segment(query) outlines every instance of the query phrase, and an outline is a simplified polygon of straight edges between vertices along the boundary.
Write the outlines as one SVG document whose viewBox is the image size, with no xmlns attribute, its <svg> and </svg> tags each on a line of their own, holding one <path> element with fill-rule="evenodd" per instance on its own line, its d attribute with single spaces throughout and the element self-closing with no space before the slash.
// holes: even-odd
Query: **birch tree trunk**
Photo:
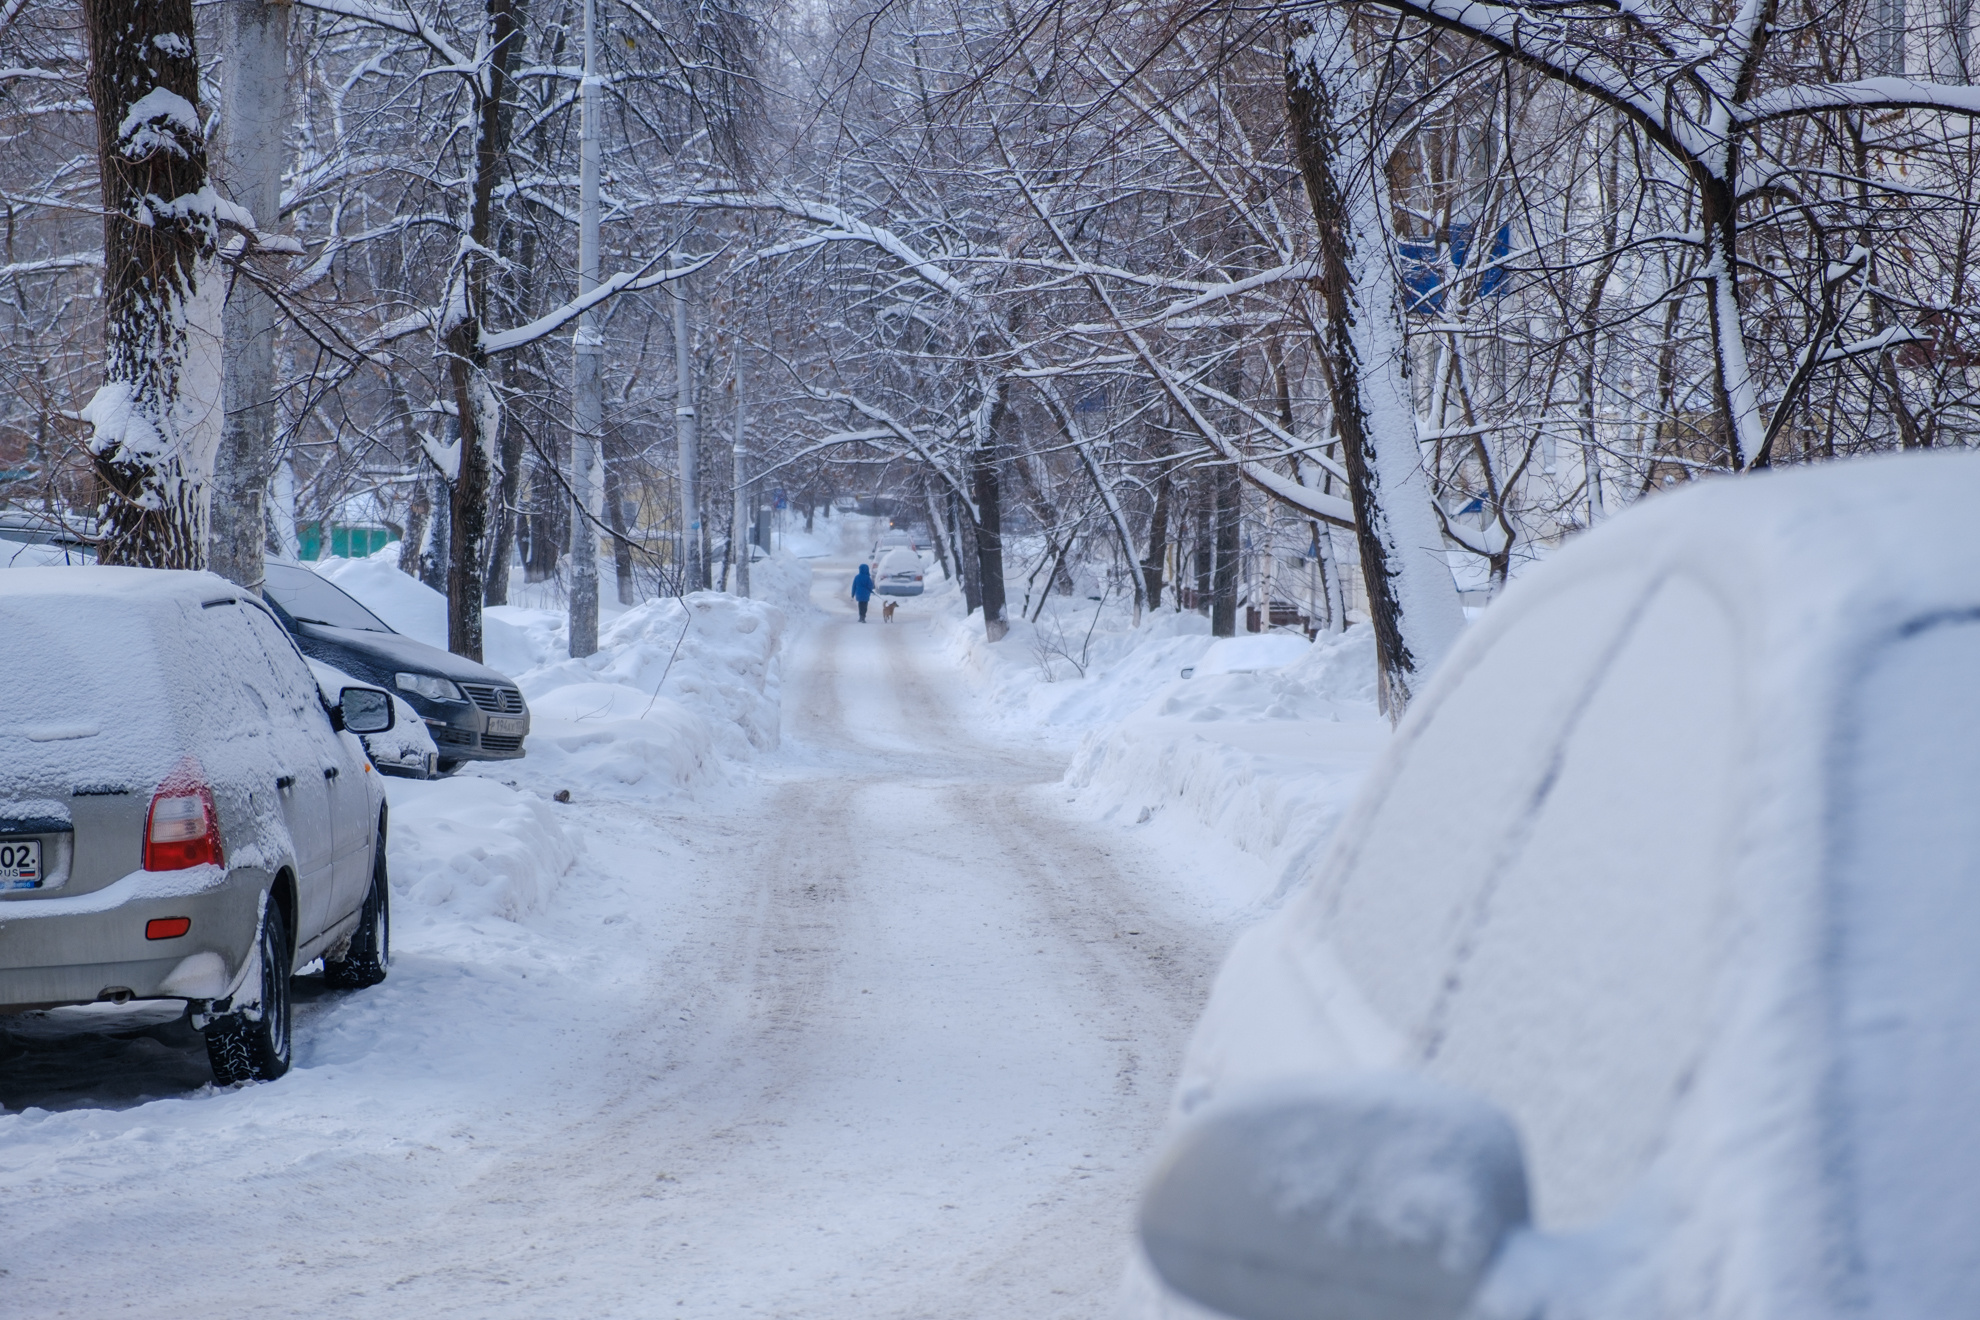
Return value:
<svg viewBox="0 0 1980 1320">
<path fill-rule="evenodd" d="M 602 512 L 605 483 L 602 447 L 603 336 L 593 312 L 578 317 L 573 340 L 571 483 L 576 502 L 572 510 L 572 570 L 568 617 L 568 653 L 576 659 L 597 652 L 599 596 L 596 517 Z M 600 200 L 599 196 L 600 94 L 596 76 L 596 0 L 586 0 L 583 9 L 584 75 L 581 90 L 580 201 L 578 284 L 580 296 L 596 290 L 600 271 Z"/>
<path fill-rule="evenodd" d="M 277 309 L 272 299 L 252 280 L 239 273 L 227 285 L 222 321 L 224 417 L 213 483 L 207 560 L 213 571 L 259 594 L 266 546 L 265 495 L 275 462 L 274 341 Z M 257 231 L 274 231 L 280 222 L 284 130 L 288 124 L 287 63 L 290 5 L 287 0 L 225 0 L 221 8 L 222 100 L 215 168 L 218 184 L 230 202 L 245 211 Z M 244 243 L 243 257 L 249 260 L 253 243 Z"/>
<path fill-rule="evenodd" d="M 105 381 L 80 414 L 94 429 L 88 447 L 105 496 L 100 515 L 100 563 L 199 569 L 206 564 L 210 484 L 220 437 L 220 281 L 214 268 L 219 217 L 228 210 L 208 183 L 206 146 L 197 105 L 198 65 L 191 0 L 84 0 L 84 19 L 90 52 L 89 91 L 96 110 L 104 229 Z"/>
<path fill-rule="evenodd" d="M 1327 376 L 1355 513 L 1355 530 L 1376 641 L 1381 705 L 1396 720 L 1456 639 L 1463 619 L 1420 453 L 1403 343 L 1401 288 L 1391 260 L 1387 184 L 1372 88 L 1356 62 L 1344 10 L 1325 5 L 1296 22 L 1288 54 L 1287 89 L 1293 143 L 1317 223 L 1330 368 Z"/>
<path fill-rule="evenodd" d="M 702 542 L 698 484 L 699 448 L 698 416 L 695 405 L 694 370 L 685 278 L 671 283 L 676 365 L 677 394 L 675 411 L 680 495 L 682 509 L 681 556 L 682 594 L 707 588 L 707 578 Z"/>
</svg>

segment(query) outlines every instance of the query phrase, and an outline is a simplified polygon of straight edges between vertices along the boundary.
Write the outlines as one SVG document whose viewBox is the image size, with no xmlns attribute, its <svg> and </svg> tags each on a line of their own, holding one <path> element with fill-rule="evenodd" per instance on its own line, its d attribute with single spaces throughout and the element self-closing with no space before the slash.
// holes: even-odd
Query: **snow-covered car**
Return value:
<svg viewBox="0 0 1980 1320">
<path fill-rule="evenodd" d="M 531 715 L 519 687 L 498 671 L 398 633 L 330 580 L 299 564 L 270 561 L 265 568 L 264 597 L 307 656 L 396 693 L 417 711 L 438 751 L 440 769 L 450 770 L 463 761 L 522 758 Z"/>
<path fill-rule="evenodd" d="M 909 529 L 890 527 L 877 538 L 870 557 L 876 563 L 886 557 L 890 552 L 903 549 L 918 554 L 923 547 L 919 539 Z"/>
<path fill-rule="evenodd" d="M 912 596 L 923 594 L 924 589 L 922 562 L 913 549 L 904 547 L 891 550 L 880 559 L 875 577 L 875 591 L 881 595 Z"/>
<path fill-rule="evenodd" d="M 290 979 L 295 969 L 321 956 L 331 986 L 358 989 L 383 980 L 390 948 L 384 793 L 357 736 L 388 732 L 395 720 L 389 693 L 371 687 L 345 686 L 331 705 L 290 637 L 258 599 L 212 574 L 90 566 L 20 569 L 0 575 L 0 631 L 9 639 L 0 696 L 0 1013 L 80 1003 L 185 999 L 220 1083 L 270 1079 L 286 1072 L 291 1058 Z"/>
<path fill-rule="evenodd" d="M 1487 610 L 1411 709 L 1311 882 L 1233 947 L 1187 1053 L 1167 1147 L 1142 1203 L 1138 1314 L 1201 1316 L 1174 1294 L 1244 1320 L 1317 1317 L 1883 1318 L 1972 1315 L 1980 1294 L 1980 615 L 1980 457 L 1960 455 L 1868 460 L 1709 484 L 1651 499 L 1564 548 Z"/>
</svg>

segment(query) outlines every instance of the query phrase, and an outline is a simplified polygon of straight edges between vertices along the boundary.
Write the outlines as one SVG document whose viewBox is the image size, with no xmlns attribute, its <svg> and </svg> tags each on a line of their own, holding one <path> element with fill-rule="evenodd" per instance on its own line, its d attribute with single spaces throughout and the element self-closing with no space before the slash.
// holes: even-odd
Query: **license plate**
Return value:
<svg viewBox="0 0 1980 1320">
<path fill-rule="evenodd" d="M 23 889 L 40 887 L 44 878 L 41 865 L 41 841 L 31 840 L 0 840 L 0 889 Z"/>
<path fill-rule="evenodd" d="M 522 735 L 525 731 L 525 719 L 510 717 L 488 717 L 486 733 L 500 735 Z"/>
</svg>

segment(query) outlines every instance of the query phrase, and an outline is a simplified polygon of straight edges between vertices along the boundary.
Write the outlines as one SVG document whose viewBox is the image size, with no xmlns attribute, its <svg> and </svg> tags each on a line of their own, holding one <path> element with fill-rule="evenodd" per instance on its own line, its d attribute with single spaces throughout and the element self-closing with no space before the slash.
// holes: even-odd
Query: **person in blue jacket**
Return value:
<svg viewBox="0 0 1980 1320">
<path fill-rule="evenodd" d="M 864 623 L 867 618 L 869 602 L 874 590 L 874 582 L 868 565 L 862 562 L 852 583 L 851 596 L 857 603 L 860 622 Z"/>
</svg>

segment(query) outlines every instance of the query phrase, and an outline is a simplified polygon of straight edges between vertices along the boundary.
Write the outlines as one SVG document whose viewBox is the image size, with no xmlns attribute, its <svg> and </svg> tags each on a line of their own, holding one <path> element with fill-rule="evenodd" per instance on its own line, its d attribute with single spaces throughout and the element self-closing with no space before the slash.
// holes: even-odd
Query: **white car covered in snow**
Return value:
<svg viewBox="0 0 1980 1320">
<path fill-rule="evenodd" d="M 212 574 L 92 566 L 27 568 L 0 574 L 0 626 L 9 647 L 0 674 L 0 1013 L 83 1003 L 184 999 L 220 1083 L 273 1079 L 288 1069 L 292 1052 L 290 980 L 296 969 L 320 957 L 332 987 L 360 989 L 383 981 L 389 956 L 389 888 L 385 857 L 386 801 L 358 735 L 387 735 L 398 720 L 386 691 L 350 683 L 324 692 L 287 633 L 258 599 Z"/>
<path fill-rule="evenodd" d="M 921 595 L 924 590 L 924 568 L 921 560 L 914 550 L 904 547 L 888 550 L 879 560 L 875 574 L 875 591 L 880 595 L 909 596 Z"/>
<path fill-rule="evenodd" d="M 1951 1317 L 1980 1309 L 1980 537 L 1980 458 L 1963 455 L 1872 460 L 1705 485 L 1649 501 L 1565 548 L 1487 611 L 1409 713 L 1318 873 L 1285 907 L 1241 938 L 1220 975 L 1178 1083 L 1174 1132 L 1143 1202 L 1134 1310 L 1142 1316 L 1221 1313 L 1253 1320 L 1434 1317 Z"/>
</svg>

